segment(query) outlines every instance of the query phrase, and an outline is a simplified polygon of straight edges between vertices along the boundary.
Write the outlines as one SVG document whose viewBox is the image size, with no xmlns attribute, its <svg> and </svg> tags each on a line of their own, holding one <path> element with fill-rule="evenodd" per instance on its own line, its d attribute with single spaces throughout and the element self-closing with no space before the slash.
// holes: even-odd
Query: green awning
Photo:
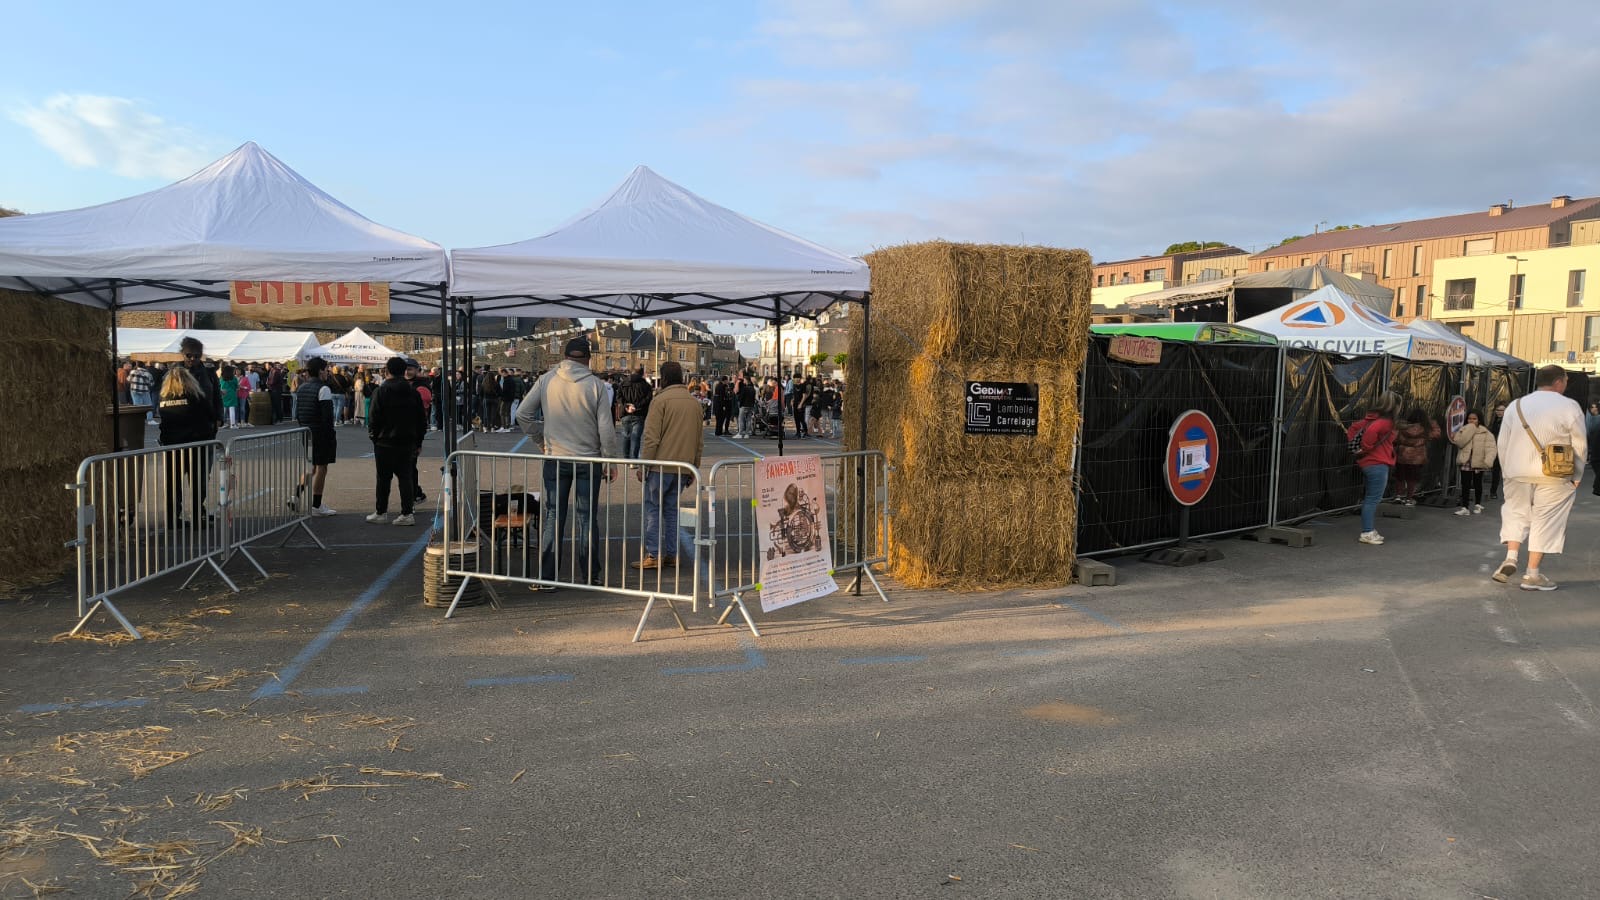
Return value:
<svg viewBox="0 0 1600 900">
<path fill-rule="evenodd" d="M 1152 337 L 1164 340 L 1201 343 L 1247 343 L 1275 345 L 1279 342 L 1274 335 L 1254 329 L 1231 324 L 1196 322 L 1192 323 L 1144 323 L 1095 325 L 1091 326 L 1091 333 L 1110 335 L 1123 334 L 1146 337 Z"/>
</svg>

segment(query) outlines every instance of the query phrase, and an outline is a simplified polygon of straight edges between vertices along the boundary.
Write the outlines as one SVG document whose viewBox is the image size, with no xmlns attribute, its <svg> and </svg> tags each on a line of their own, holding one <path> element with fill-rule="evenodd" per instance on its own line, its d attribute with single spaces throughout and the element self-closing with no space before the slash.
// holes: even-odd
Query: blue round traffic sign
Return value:
<svg viewBox="0 0 1600 900">
<path fill-rule="evenodd" d="M 1197 410 L 1190 410 L 1181 414 L 1171 426 L 1165 457 L 1165 477 L 1168 488 L 1176 501 L 1185 506 L 1194 506 L 1206 495 L 1215 479 L 1220 446 L 1214 422 L 1204 413 Z"/>
</svg>

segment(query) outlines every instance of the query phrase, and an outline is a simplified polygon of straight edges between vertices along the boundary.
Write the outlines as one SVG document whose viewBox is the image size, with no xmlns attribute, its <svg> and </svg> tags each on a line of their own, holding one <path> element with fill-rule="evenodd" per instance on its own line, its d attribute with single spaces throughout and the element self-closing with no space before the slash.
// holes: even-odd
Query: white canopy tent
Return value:
<svg viewBox="0 0 1600 900">
<path fill-rule="evenodd" d="M 306 331 L 280 331 L 117 328 L 117 343 L 120 354 L 129 358 L 150 361 L 174 361 L 181 359 L 180 342 L 185 337 L 193 337 L 202 342 L 207 356 L 214 359 L 243 362 L 280 362 L 303 357 L 305 351 L 318 346 L 314 334 Z"/>
<path fill-rule="evenodd" d="M 446 254 L 439 245 L 372 222 L 325 193 L 254 143 L 247 143 L 189 178 L 148 193 L 87 208 L 0 219 L 0 287 L 49 295 L 83 304 L 105 307 L 220 312 L 229 311 L 228 282 L 238 280 L 309 282 L 390 282 L 392 303 L 440 309 L 447 268 Z"/>
<path fill-rule="evenodd" d="M 1464 343 L 1467 361 L 1473 365 L 1483 365 L 1529 368 L 1529 363 L 1498 351 L 1462 334 L 1435 320 L 1417 319 L 1405 326 L 1410 330 L 1427 337 L 1444 340 L 1457 340 Z"/>
<path fill-rule="evenodd" d="M 580 315 L 604 318 L 774 319 L 781 315 L 814 315 L 838 300 L 863 300 L 871 287 L 866 263 L 751 219 L 701 198 L 641 165 L 597 206 L 546 234 L 513 244 L 452 250 L 450 291 L 453 296 L 472 299 L 475 313 L 545 317 Z"/>
<path fill-rule="evenodd" d="M 384 345 L 359 328 L 355 328 L 344 335 L 322 346 L 310 346 L 299 357 L 306 360 L 317 355 L 333 365 L 381 365 L 394 356 L 404 355 Z"/>
<path fill-rule="evenodd" d="M 1462 362 L 1465 358 L 1465 342 L 1459 335 L 1447 336 L 1424 335 L 1410 330 L 1330 284 L 1278 309 L 1243 320 L 1236 324 L 1274 334 L 1282 345 L 1311 348 L 1346 355 L 1366 355 L 1387 354 L 1411 359 Z"/>
</svg>

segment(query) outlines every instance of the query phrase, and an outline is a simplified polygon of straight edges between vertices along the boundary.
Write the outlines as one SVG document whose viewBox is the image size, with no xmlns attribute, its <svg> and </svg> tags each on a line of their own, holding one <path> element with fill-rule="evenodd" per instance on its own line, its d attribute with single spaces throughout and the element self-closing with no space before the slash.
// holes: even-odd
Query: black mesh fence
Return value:
<svg viewBox="0 0 1600 900">
<path fill-rule="evenodd" d="M 1382 357 L 1343 358 L 1305 349 L 1288 349 L 1284 357 L 1284 400 L 1277 499 L 1277 521 L 1292 521 L 1321 511 L 1346 508 L 1359 502 L 1362 489 L 1361 477 L 1346 447 L 1346 424 L 1363 415 L 1384 390 L 1385 368 Z"/>
<path fill-rule="evenodd" d="M 1420 488 L 1423 493 L 1431 493 L 1455 486 L 1453 446 L 1448 438 L 1447 419 L 1449 404 L 1456 395 L 1463 395 L 1463 365 L 1389 358 L 1389 389 L 1399 395 L 1403 402 L 1399 425 L 1404 426 L 1415 413 L 1422 417 L 1426 442 L 1427 458 L 1421 473 Z"/>
<path fill-rule="evenodd" d="M 1265 526 L 1270 518 L 1269 491 L 1272 467 L 1272 427 L 1279 351 L 1276 347 L 1166 343 L 1158 365 L 1128 365 L 1108 359 L 1108 338 L 1093 337 L 1083 373 L 1083 425 L 1079 472 L 1079 555 L 1127 549 L 1176 540 L 1179 506 L 1167 490 L 1163 475 L 1169 430 L 1180 414 L 1193 408 L 1208 414 L 1220 437 L 1216 479 L 1207 495 L 1191 511 L 1191 532 L 1197 536 Z"/>
</svg>

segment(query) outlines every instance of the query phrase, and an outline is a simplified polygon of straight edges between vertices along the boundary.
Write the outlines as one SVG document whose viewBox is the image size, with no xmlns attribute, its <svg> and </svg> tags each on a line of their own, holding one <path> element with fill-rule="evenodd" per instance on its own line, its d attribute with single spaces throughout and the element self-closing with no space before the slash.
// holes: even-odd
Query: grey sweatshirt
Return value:
<svg viewBox="0 0 1600 900">
<path fill-rule="evenodd" d="M 521 430 L 542 444 L 547 455 L 619 457 L 620 451 L 606 384 L 583 363 L 568 359 L 539 378 L 522 401 L 515 419 Z"/>
</svg>

